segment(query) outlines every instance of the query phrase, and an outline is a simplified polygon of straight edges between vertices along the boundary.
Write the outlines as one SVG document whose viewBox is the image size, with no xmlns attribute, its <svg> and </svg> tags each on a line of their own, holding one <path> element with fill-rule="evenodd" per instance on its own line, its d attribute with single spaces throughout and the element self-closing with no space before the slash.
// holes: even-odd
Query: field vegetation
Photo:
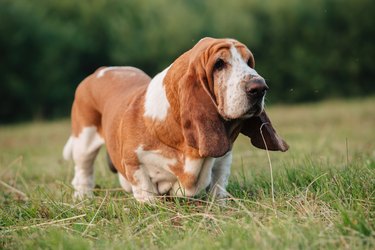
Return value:
<svg viewBox="0 0 375 250">
<path fill-rule="evenodd" d="M 240 137 L 236 143 L 232 173 L 228 189 L 231 194 L 224 204 L 215 203 L 203 195 L 190 199 L 182 199 L 161 197 L 154 205 L 141 204 L 120 189 L 116 176 L 108 170 L 103 149 L 95 164 L 97 189 L 95 198 L 77 202 L 72 201 L 72 188 L 70 184 L 73 173 L 72 162 L 63 162 L 61 155 L 62 148 L 69 134 L 69 120 L 29 123 L 0 127 L 0 249 L 7 249 L 192 249 L 375 249 L 375 98 L 355 100 L 326 101 L 322 103 L 290 106 L 272 106 L 267 109 L 274 124 L 280 135 L 284 137 L 291 147 L 287 153 L 269 153 L 272 164 L 273 182 L 270 177 L 270 166 L 266 152 L 253 148 L 245 137 Z"/>
</svg>

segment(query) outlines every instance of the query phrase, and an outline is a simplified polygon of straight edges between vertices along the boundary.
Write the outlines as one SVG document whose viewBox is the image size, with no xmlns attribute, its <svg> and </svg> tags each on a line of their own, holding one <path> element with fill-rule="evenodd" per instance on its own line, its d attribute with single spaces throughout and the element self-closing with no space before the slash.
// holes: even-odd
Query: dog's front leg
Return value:
<svg viewBox="0 0 375 250">
<path fill-rule="evenodd" d="M 141 202 L 152 202 L 155 198 L 155 196 L 159 194 L 158 193 L 156 186 L 152 183 L 149 175 L 147 171 L 143 166 L 139 166 L 134 172 L 133 175 L 134 183 L 131 184 L 133 194 L 136 199 Z"/>
<path fill-rule="evenodd" d="M 232 161 L 232 153 L 230 150 L 228 153 L 221 157 L 216 159 L 214 165 L 212 169 L 212 177 L 211 182 L 209 188 L 209 193 L 213 196 L 218 199 L 220 199 L 224 198 L 228 196 L 228 194 L 226 190 L 226 186 L 227 186 L 230 173 L 230 169 Z"/>
</svg>

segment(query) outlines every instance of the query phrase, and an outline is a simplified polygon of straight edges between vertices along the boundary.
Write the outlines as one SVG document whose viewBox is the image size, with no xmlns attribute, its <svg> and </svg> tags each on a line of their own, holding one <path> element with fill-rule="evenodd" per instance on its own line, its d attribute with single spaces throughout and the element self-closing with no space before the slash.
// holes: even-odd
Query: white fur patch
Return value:
<svg viewBox="0 0 375 250">
<path fill-rule="evenodd" d="M 164 194 L 168 192 L 172 185 L 178 179 L 170 172 L 169 166 L 174 166 L 177 162 L 177 160 L 168 158 L 161 155 L 159 151 L 155 150 L 147 151 L 143 150 L 143 146 L 139 146 L 136 151 L 137 157 L 141 164 L 141 166 L 148 175 L 150 180 L 153 184 L 160 194 Z"/>
<path fill-rule="evenodd" d="M 204 189 L 210 184 L 212 177 L 212 168 L 216 160 L 217 159 L 210 157 L 206 157 L 208 158 L 205 158 L 196 184 L 196 192 L 198 193 L 202 191 Z"/>
<path fill-rule="evenodd" d="M 171 192 L 173 195 L 182 196 L 193 196 L 197 194 L 207 187 L 210 183 L 211 179 L 212 167 L 216 158 L 207 157 L 209 158 L 195 159 L 194 160 L 187 158 L 185 161 L 184 169 L 186 173 L 192 174 L 197 178 L 196 183 L 193 187 L 188 189 L 183 187 L 178 181 L 173 186 Z"/>
<path fill-rule="evenodd" d="M 225 99 L 224 112 L 228 118 L 237 118 L 245 113 L 249 110 L 250 106 L 246 92 L 244 87 L 242 83 L 244 83 L 246 78 L 250 76 L 256 76 L 260 77 L 258 73 L 253 69 L 248 66 L 246 61 L 242 57 L 235 47 L 233 45 L 230 49 L 231 54 L 231 58 L 229 62 L 232 67 L 231 75 L 229 77 L 226 88 L 227 89 Z"/>
<path fill-rule="evenodd" d="M 155 185 L 152 184 L 148 175 L 144 168 L 143 169 L 142 167 L 135 171 L 135 172 L 133 176 L 136 180 L 138 183 L 138 185 L 132 185 L 132 191 L 134 196 L 138 201 L 145 202 L 149 202 L 154 200 L 154 196 L 158 194 L 158 192 L 156 189 Z"/>
<path fill-rule="evenodd" d="M 157 183 L 157 189 L 160 195 L 161 194 L 167 194 L 171 189 L 174 183 L 176 183 L 176 181 L 161 181 Z"/>
<path fill-rule="evenodd" d="M 69 160 L 73 159 L 72 158 L 73 143 L 74 137 L 72 136 L 70 136 L 64 147 L 63 152 L 63 158 L 68 161 Z"/>
<path fill-rule="evenodd" d="M 130 183 L 125 179 L 126 178 L 121 175 L 123 174 L 118 173 L 118 176 L 121 187 L 127 192 L 130 193 L 132 192 L 132 187 Z"/>
<path fill-rule="evenodd" d="M 104 141 L 97 131 L 97 130 L 96 126 L 90 126 L 82 129 L 82 130 L 78 137 L 73 139 L 73 159 L 79 158 L 83 155 L 87 156 L 88 158 L 88 155 L 92 155 L 100 146 L 104 144 Z"/>
<path fill-rule="evenodd" d="M 147 89 L 145 100 L 145 111 L 144 115 L 151 118 L 155 120 L 163 121 L 166 118 L 170 105 L 166 95 L 165 88 L 163 82 L 164 78 L 168 71 L 169 67 L 163 71 L 155 76 L 151 81 Z"/>
<path fill-rule="evenodd" d="M 140 201 L 152 201 L 156 195 L 160 195 L 168 193 L 179 196 L 186 196 L 190 197 L 196 195 L 203 190 L 210 186 L 210 192 L 216 196 L 221 198 L 226 196 L 225 188 L 227 184 L 229 175 L 232 156 L 231 151 L 221 158 L 212 158 L 210 157 L 198 159 L 193 159 L 186 157 L 184 165 L 184 172 L 191 174 L 196 177 L 195 185 L 190 188 L 184 188 L 179 182 L 174 174 L 170 170 L 170 166 L 177 164 L 177 160 L 165 157 L 157 150 L 144 150 L 142 145 L 135 150 L 141 167 L 135 172 L 134 177 L 138 183 L 137 185 L 131 185 L 126 179 L 119 175 L 120 182 L 123 188 L 127 191 L 133 192 L 135 198 Z"/>
<path fill-rule="evenodd" d="M 191 159 L 187 157 L 185 160 L 184 171 L 185 172 L 194 175 L 194 176 L 198 176 L 201 170 L 204 159 L 205 158 L 195 159 Z"/>
<path fill-rule="evenodd" d="M 235 77 L 241 79 L 247 76 L 248 75 L 255 76 L 259 76 L 259 75 L 256 71 L 256 70 L 248 66 L 246 61 L 245 61 L 237 50 L 233 45 L 230 49 L 231 55 L 232 55 L 231 62 L 232 66 L 235 67 L 236 71 L 237 71 Z"/>
<path fill-rule="evenodd" d="M 169 171 L 169 166 L 174 165 L 177 163 L 177 159 L 172 159 L 165 157 L 157 150 L 152 150 L 148 151 L 144 150 L 142 146 L 139 146 L 135 151 L 139 160 L 142 164 L 146 166 L 153 165 L 163 169 Z"/>
<path fill-rule="evenodd" d="M 110 66 L 112 67 L 107 67 L 103 69 L 100 70 L 97 74 L 97 78 L 103 77 L 107 71 L 109 71 L 118 69 L 125 68 L 121 66 Z"/>
</svg>

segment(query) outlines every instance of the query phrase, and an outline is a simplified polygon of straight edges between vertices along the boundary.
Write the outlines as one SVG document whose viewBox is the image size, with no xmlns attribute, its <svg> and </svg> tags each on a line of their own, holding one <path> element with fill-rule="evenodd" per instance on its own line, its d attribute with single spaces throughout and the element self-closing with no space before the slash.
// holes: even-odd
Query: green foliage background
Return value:
<svg viewBox="0 0 375 250">
<path fill-rule="evenodd" d="M 202 37 L 233 37 L 246 44 L 255 55 L 257 71 L 265 77 L 271 89 L 268 95 L 268 103 L 312 101 L 330 97 L 360 96 L 374 94 L 375 41 L 375 0 L 317 0 L 307 1 L 297 0 L 207 1 L 193 0 L 189 1 L 145 0 L 95 0 L 85 1 L 63 0 L 56 1 L 46 0 L 0 0 L 0 123 L 29 119 L 50 118 L 68 115 L 76 86 L 86 76 L 102 65 L 132 65 L 140 68 L 152 76 L 167 66 L 179 55 L 190 48 Z"/>
</svg>

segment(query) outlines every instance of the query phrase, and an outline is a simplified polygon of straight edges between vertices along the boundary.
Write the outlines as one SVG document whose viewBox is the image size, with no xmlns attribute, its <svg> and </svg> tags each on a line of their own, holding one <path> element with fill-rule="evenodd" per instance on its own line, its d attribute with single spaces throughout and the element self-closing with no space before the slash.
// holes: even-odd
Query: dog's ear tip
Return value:
<svg viewBox="0 0 375 250">
<path fill-rule="evenodd" d="M 284 152 L 288 151 L 290 147 L 289 146 L 286 142 L 279 137 L 275 140 L 273 141 L 266 141 L 266 146 L 264 141 L 258 137 L 249 138 L 252 145 L 260 149 L 262 149 L 272 151 L 277 151 Z"/>
<path fill-rule="evenodd" d="M 277 142 L 278 151 L 284 152 L 288 151 L 290 147 L 286 141 L 282 139 L 279 135 L 275 134 L 275 135 L 277 138 L 278 144 Z"/>
<path fill-rule="evenodd" d="M 284 140 L 283 143 L 280 148 L 281 153 L 282 152 L 285 152 L 289 150 L 290 147 Z"/>
</svg>

